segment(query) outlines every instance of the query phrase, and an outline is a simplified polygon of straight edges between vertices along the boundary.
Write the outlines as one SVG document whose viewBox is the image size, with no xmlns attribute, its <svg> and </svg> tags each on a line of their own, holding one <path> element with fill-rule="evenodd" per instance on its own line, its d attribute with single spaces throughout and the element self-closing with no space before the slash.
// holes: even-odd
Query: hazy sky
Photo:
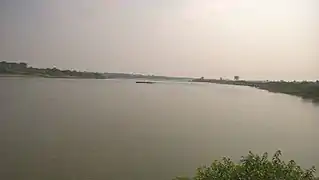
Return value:
<svg viewBox="0 0 319 180">
<path fill-rule="evenodd" d="M 29 62 L 32 66 L 43 67 L 54 67 L 106 72 L 133 72 L 180 76 L 231 77 L 237 75 L 249 79 L 319 79 L 319 0 L 314 0 L 0 0 L 0 60 Z"/>
</svg>

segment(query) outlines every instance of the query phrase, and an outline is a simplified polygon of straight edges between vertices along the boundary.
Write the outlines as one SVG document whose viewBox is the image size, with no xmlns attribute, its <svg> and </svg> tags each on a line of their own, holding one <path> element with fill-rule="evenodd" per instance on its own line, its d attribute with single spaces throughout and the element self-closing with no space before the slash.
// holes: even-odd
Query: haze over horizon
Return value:
<svg viewBox="0 0 319 180">
<path fill-rule="evenodd" d="M 119 72 L 151 74 L 159 75 L 216 78 L 221 77 L 230 78 L 237 75 L 246 79 L 275 79 L 298 80 L 312 80 L 319 79 L 319 55 L 317 48 L 319 44 L 318 34 L 319 30 L 319 2 L 315 0 L 180 0 L 136 0 L 132 1 L 124 0 L 58 0 L 54 1 L 46 0 L 0 0 L 0 61 L 22 61 L 36 67 L 56 67 L 64 69 L 72 69 L 103 72 Z"/>
</svg>

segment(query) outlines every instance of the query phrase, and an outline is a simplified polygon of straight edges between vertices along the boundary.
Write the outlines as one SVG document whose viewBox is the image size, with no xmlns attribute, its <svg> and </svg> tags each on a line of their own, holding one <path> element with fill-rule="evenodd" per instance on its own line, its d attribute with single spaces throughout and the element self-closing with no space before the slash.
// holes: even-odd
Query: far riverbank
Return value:
<svg viewBox="0 0 319 180">
<path fill-rule="evenodd" d="M 53 68 L 35 68 L 30 66 L 26 63 L 20 62 L 22 63 L 8 62 L 2 61 L 0 64 L 0 77 L 32 77 L 55 78 L 61 78 L 84 79 L 138 79 L 161 80 L 167 80 L 182 81 L 186 82 L 192 79 L 187 77 L 171 77 L 167 76 L 149 75 L 134 73 L 112 73 L 104 72 L 106 73 L 92 72 L 83 71 L 69 70 L 62 70 L 55 67 Z"/>
<path fill-rule="evenodd" d="M 279 81 L 242 81 L 244 80 L 239 81 L 227 80 L 205 79 L 195 79 L 191 81 L 194 82 L 203 82 L 221 84 L 236 85 L 243 86 L 247 86 L 256 88 L 269 91 L 270 92 L 287 94 L 297 96 L 302 98 L 306 100 L 310 100 L 314 102 L 319 103 L 319 81 L 314 82 L 306 81 L 301 82 L 293 81 L 295 82 Z"/>
</svg>

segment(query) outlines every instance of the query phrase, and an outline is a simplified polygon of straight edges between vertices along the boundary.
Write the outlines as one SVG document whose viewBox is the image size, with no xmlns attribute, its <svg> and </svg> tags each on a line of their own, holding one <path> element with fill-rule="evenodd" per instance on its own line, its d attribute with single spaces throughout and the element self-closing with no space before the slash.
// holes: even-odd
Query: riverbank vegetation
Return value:
<svg viewBox="0 0 319 180">
<path fill-rule="evenodd" d="M 191 81 L 196 82 L 204 82 L 222 84 L 245 86 L 247 86 L 252 87 L 276 93 L 282 93 L 297 96 L 307 100 L 310 100 L 314 102 L 319 102 L 319 81 L 304 81 L 300 82 L 296 81 L 289 82 L 285 81 L 251 81 L 237 80 L 239 81 L 233 80 L 224 80 L 206 79 L 202 78 L 200 79 L 195 79 Z"/>
<path fill-rule="evenodd" d="M 264 153 L 262 156 L 249 152 L 249 154 L 241 159 L 239 163 L 234 163 L 231 159 L 224 157 L 221 161 L 217 161 L 213 162 L 210 166 L 205 166 L 198 168 L 195 177 L 192 178 L 178 177 L 173 180 L 319 180 L 315 176 L 315 167 L 308 169 L 303 169 L 292 160 L 287 163 L 281 160 L 281 151 L 277 151 L 270 160 L 268 157 L 268 153 Z"/>
<path fill-rule="evenodd" d="M 97 79 L 139 79 L 160 80 L 158 81 L 165 80 L 182 81 L 186 82 L 192 79 L 191 78 L 183 77 L 172 77 L 164 76 L 148 75 L 133 73 L 105 73 L 91 72 L 71 70 L 61 70 L 57 68 L 35 68 L 30 66 L 26 63 L 18 63 L 1 61 L 0 64 L 0 76 L 30 76 L 50 78 L 74 78 Z"/>
<path fill-rule="evenodd" d="M 62 70 L 55 68 L 34 68 L 27 65 L 27 63 L 13 63 L 2 61 L 4 62 L 0 62 L 0 74 L 15 75 L 36 76 L 40 77 L 55 78 L 81 78 L 100 79 L 104 79 L 105 77 L 102 73 L 88 72 L 83 72 L 72 70 Z"/>
</svg>

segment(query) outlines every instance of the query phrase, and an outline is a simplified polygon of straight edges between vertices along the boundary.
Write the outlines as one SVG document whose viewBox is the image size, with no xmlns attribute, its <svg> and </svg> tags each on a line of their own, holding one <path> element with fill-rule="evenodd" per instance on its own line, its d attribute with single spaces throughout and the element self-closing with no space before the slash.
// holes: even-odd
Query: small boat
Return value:
<svg viewBox="0 0 319 180">
<path fill-rule="evenodd" d="M 154 84 L 156 82 L 146 81 L 136 81 L 136 83 L 140 83 L 149 84 Z"/>
</svg>

